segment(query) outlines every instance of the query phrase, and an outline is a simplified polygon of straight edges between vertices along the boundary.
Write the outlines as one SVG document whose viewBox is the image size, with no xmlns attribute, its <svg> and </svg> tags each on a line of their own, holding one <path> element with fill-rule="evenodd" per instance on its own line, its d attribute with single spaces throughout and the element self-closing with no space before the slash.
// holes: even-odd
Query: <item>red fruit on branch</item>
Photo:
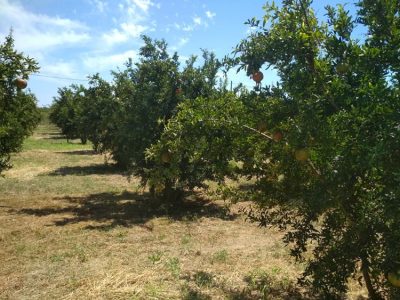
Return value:
<svg viewBox="0 0 400 300">
<path fill-rule="evenodd" d="M 278 131 L 277 131 L 275 132 L 274 132 L 272 137 L 275 142 L 278 142 L 282 140 L 283 136 L 282 132 Z"/>
<path fill-rule="evenodd" d="M 263 79 L 264 76 L 262 72 L 260 71 L 255 71 L 257 72 L 253 73 L 252 78 L 256 83 L 260 83 Z"/>
<path fill-rule="evenodd" d="M 27 80 L 21 78 L 17 78 L 15 81 L 15 86 L 16 84 L 17 88 L 21 89 L 25 89 L 27 86 Z"/>
</svg>

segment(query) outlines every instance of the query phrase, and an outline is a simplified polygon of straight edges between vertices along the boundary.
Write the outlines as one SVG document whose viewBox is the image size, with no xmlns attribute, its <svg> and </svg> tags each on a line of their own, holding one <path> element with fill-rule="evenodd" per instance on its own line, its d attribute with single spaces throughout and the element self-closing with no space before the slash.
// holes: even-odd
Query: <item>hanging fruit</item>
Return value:
<svg viewBox="0 0 400 300">
<path fill-rule="evenodd" d="M 252 79 L 258 84 L 262 81 L 264 76 L 262 72 L 260 71 L 256 71 L 254 74 L 253 72 Z"/>
<path fill-rule="evenodd" d="M 282 132 L 280 131 L 276 131 L 274 132 L 272 137 L 275 142 L 278 142 L 282 140 L 283 136 Z"/>
<path fill-rule="evenodd" d="M 396 271 L 398 272 L 389 272 L 387 277 L 388 277 L 389 282 L 394 286 L 396 287 L 400 287 L 400 270 Z"/>
<path fill-rule="evenodd" d="M 25 89 L 27 86 L 27 80 L 21 78 L 17 78 L 15 81 L 15 86 L 16 84 L 17 88 L 21 89 Z"/>
<path fill-rule="evenodd" d="M 306 161 L 309 157 L 309 150 L 304 148 L 305 149 L 299 149 L 295 151 L 295 156 L 296 160 L 301 161 Z"/>
<path fill-rule="evenodd" d="M 349 70 L 349 65 L 345 63 L 341 63 L 337 65 L 336 68 L 337 73 L 341 75 L 346 74 Z"/>
<path fill-rule="evenodd" d="M 170 162 L 172 157 L 171 158 L 171 153 L 168 151 L 163 151 L 161 155 L 161 161 L 164 163 L 168 163 Z"/>
</svg>

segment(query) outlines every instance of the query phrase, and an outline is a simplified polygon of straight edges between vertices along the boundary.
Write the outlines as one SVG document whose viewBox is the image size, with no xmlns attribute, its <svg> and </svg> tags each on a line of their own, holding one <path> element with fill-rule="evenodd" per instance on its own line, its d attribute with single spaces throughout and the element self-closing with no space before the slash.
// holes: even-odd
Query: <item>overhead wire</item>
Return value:
<svg viewBox="0 0 400 300">
<path fill-rule="evenodd" d="M 86 79 L 76 78 L 71 78 L 67 77 L 57 76 L 47 74 L 39 73 L 41 74 L 34 73 L 29 76 L 34 76 L 50 78 L 57 79 L 67 80 L 74 81 L 84 81 L 86 82 L 90 80 Z"/>
</svg>

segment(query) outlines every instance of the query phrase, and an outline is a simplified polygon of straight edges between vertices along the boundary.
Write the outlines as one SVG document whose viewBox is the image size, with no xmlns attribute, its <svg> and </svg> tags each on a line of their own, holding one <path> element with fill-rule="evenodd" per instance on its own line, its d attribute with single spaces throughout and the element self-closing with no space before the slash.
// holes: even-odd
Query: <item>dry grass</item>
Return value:
<svg viewBox="0 0 400 300">
<path fill-rule="evenodd" d="M 246 223 L 235 205 L 229 213 L 220 202 L 205 199 L 201 194 L 190 195 L 181 207 L 173 207 L 154 202 L 135 180 L 128 182 L 126 177 L 111 165 L 104 165 L 104 157 L 91 153 L 90 147 L 77 144 L 68 144 L 47 127 L 41 127 L 37 133 L 27 141 L 25 151 L 14 157 L 15 168 L 5 173 L 5 177 L 0 180 L 0 299 L 264 299 L 300 299 L 295 279 L 301 271 L 302 265 L 295 265 L 288 255 L 288 251 L 280 241 L 281 233 L 259 228 L 255 224 Z M 350 299 L 359 296 L 363 291 L 353 290 Z"/>
</svg>

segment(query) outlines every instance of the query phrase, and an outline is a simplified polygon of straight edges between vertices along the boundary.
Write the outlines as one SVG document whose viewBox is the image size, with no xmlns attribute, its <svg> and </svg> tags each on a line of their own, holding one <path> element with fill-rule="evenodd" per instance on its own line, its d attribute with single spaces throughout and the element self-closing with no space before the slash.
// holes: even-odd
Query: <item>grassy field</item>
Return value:
<svg viewBox="0 0 400 300">
<path fill-rule="evenodd" d="M 93 153 L 89 145 L 68 142 L 61 137 L 56 129 L 43 123 L 31 138 L 26 140 L 23 151 L 13 157 L 14 167 L 0 178 L 0 299 L 302 299 L 301 292 L 296 285 L 296 278 L 302 269 L 302 265 L 296 265 L 288 255 L 288 250 L 280 241 L 281 233 L 270 229 L 263 229 L 245 221 L 244 216 L 239 214 L 241 203 L 228 208 L 223 202 L 215 201 L 200 193 L 188 196 L 183 205 L 177 208 L 153 202 L 134 177 L 129 180 L 102 156 Z M 348 295 L 350 299 L 362 299 L 365 292 L 354 286 Z"/>
</svg>

